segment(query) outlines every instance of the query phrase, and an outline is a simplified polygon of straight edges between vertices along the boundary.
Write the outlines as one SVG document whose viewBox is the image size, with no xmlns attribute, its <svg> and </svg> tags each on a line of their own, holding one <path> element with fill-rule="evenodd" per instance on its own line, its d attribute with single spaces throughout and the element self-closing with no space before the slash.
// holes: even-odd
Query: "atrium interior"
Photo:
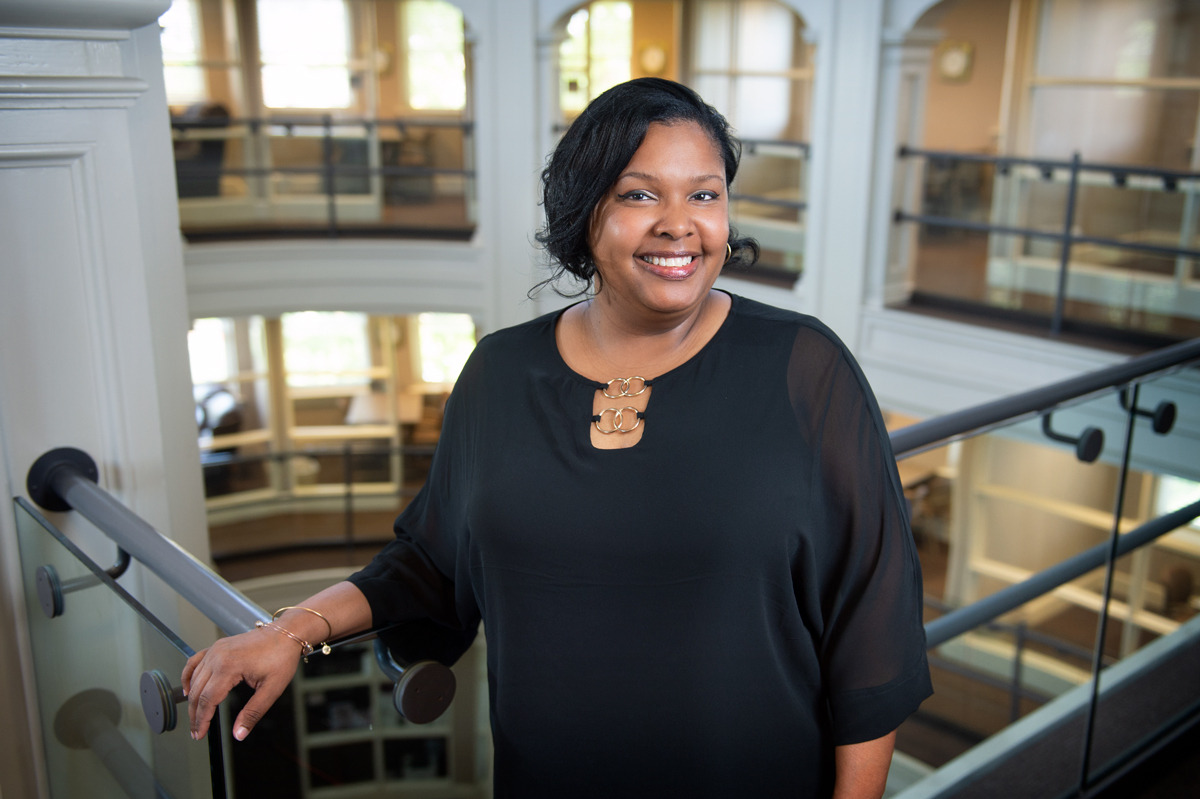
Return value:
<svg viewBox="0 0 1200 799">
<path fill-rule="evenodd" d="M 763 248 L 758 264 L 721 275 L 718 289 L 821 318 L 848 344 L 872 384 L 892 436 L 924 576 L 926 628 L 1147 528 L 1200 500 L 1200 355 L 1177 354 L 1200 339 L 1200 4 L 1191 0 L 74 0 L 12 0 L 0 5 L 0 235 L 9 254 L 0 275 L 0 477 L 17 504 L 0 519 L 3 583 L 0 707 L 24 723 L 0 754 L 0 797 L 137 796 L 92 752 L 55 739 L 58 707 L 92 680 L 79 649 L 107 638 L 140 655 L 96 656 L 90 668 L 113 680 L 125 711 L 117 727 L 171 796 L 490 797 L 492 773 L 485 630 L 453 668 L 459 687 L 451 708 L 429 725 L 410 722 L 393 707 L 395 675 L 364 640 L 307 663 L 253 738 L 235 744 L 228 725 L 248 694 L 236 692 L 223 709 L 216 750 L 150 733 L 138 708 L 137 675 L 156 667 L 175 685 L 184 649 L 208 646 L 220 632 L 168 578 L 140 561 L 113 579 L 65 585 L 109 566 L 115 547 L 101 524 L 36 503 L 25 477 L 42 453 L 70 445 L 95 458 L 98 484 L 258 607 L 286 607 L 350 575 L 393 538 L 392 521 L 424 485 L 454 382 L 480 337 L 575 303 L 578 285 L 541 286 L 549 263 L 532 238 L 542 223 L 538 176 L 555 144 L 591 100 L 619 82 L 652 75 L 689 84 L 729 119 L 743 147 L 741 171 L 730 189 L 731 223 Z M 1099 795 L 1171 796 L 1200 777 L 1200 680 L 1200 550 L 1195 513 L 1127 551 L 986 617 L 928 650 L 936 693 L 900 728 L 887 796 Z M 1136 362 L 1149 366 L 909 447 L 902 436 L 958 413 Z M 44 617 L 36 569 L 56 563 L 63 619 Z M 1178 700 L 1128 698 L 1149 675 Z M 105 596 L 77 622 L 70 614 L 75 589 Z M 184 647 L 149 645 L 159 625 Z"/>
</svg>

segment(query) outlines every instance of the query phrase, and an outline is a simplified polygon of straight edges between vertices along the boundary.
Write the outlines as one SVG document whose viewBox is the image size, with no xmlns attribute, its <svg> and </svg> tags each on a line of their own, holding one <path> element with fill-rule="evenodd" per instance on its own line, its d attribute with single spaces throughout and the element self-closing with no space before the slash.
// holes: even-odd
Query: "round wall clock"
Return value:
<svg viewBox="0 0 1200 799">
<path fill-rule="evenodd" d="M 663 73 L 667 65 L 668 56 L 664 47 L 658 44 L 650 44 L 641 49 L 639 55 L 639 65 L 645 74 L 651 76 L 656 76 Z"/>
<path fill-rule="evenodd" d="M 939 75 L 944 80 L 950 82 L 964 82 L 970 79 L 973 62 L 973 47 L 969 42 L 955 41 L 946 41 L 939 47 L 936 57 L 936 63 Z"/>
</svg>

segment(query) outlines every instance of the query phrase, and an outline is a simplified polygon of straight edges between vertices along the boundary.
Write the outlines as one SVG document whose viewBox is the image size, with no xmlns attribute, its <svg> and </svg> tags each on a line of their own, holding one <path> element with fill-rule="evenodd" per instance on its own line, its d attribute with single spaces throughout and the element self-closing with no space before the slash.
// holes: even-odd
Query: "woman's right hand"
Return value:
<svg viewBox="0 0 1200 799">
<path fill-rule="evenodd" d="M 265 627 L 234 636 L 221 639 L 210 647 L 198 652 L 189 659 L 182 672 L 182 687 L 187 698 L 191 735 L 196 740 L 203 738 L 218 705 L 239 682 L 246 682 L 255 692 L 234 721 L 233 734 L 235 739 L 242 741 L 286 688 L 296 672 L 300 658 L 299 644 Z"/>
</svg>

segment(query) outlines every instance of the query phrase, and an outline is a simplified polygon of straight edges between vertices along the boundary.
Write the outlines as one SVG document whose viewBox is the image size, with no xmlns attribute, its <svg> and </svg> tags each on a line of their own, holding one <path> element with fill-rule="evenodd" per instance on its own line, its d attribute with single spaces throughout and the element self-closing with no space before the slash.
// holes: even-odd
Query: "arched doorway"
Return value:
<svg viewBox="0 0 1200 799">
<path fill-rule="evenodd" d="M 935 25 L 944 33 L 927 76 L 918 149 L 965 155 L 937 158 L 915 155 L 924 171 L 906 212 L 968 223 L 1006 227 L 1013 232 L 923 224 L 911 253 L 912 300 L 970 309 L 998 310 L 1044 328 L 1155 341 L 1200 334 L 1200 279 L 1194 254 L 1200 247 L 1200 193 L 1187 176 L 1200 170 L 1200 62 L 1195 55 L 1200 37 L 1200 8 L 1172 0 L 958 0 L 934 5 L 916 25 Z M 1073 185 L 1070 159 L 1077 153 L 1081 162 Z"/>
</svg>

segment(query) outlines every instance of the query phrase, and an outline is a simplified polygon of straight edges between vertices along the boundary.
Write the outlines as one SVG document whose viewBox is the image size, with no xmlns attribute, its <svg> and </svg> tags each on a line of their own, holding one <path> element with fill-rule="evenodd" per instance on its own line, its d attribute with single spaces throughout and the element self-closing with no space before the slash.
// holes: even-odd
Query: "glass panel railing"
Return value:
<svg viewBox="0 0 1200 799">
<path fill-rule="evenodd" d="M 14 502 L 33 662 L 35 668 L 47 771 L 52 799 L 143 797 L 225 797 L 219 738 L 206 745 L 190 740 L 185 706 L 169 701 L 191 649 L 129 594 L 25 500 L 18 497 Z M 168 728 L 159 734 L 152 730 L 143 706 L 158 707 L 158 724 Z"/>
<path fill-rule="evenodd" d="M 1200 335 L 1196 263 L 1200 184 L 1200 173 L 1127 163 L 1101 163 L 1079 157 L 1037 158 L 902 148 L 900 155 L 905 168 L 919 167 L 923 176 L 921 193 L 896 213 L 897 223 L 916 225 L 915 245 L 908 251 L 909 236 L 898 237 L 893 258 L 909 265 L 914 285 L 911 304 L 1051 330 L 1155 346 Z"/>
<path fill-rule="evenodd" d="M 181 225 L 184 236 L 195 239 L 229 238 L 250 235 L 335 235 L 344 234 L 466 240 L 474 233 L 476 214 L 473 123 L 457 119 L 292 117 L 238 119 L 219 114 L 205 119 L 172 119 Z"/>
<path fill-rule="evenodd" d="M 1040 768 L 1036 792 L 1028 794 L 1056 798 L 1080 787 L 1086 738 L 1088 786 L 1111 775 L 1150 742 L 1168 732 L 1195 699 L 1170 689 L 1171 649 L 1192 634 L 1200 602 L 1191 576 L 1200 573 L 1200 529 L 1184 525 L 1118 558 L 1110 579 L 1103 564 L 1112 539 L 1118 491 L 1122 494 L 1119 529 L 1123 536 L 1200 497 L 1193 452 L 1189 454 L 1192 427 L 1173 429 L 1169 402 L 1195 392 L 1195 375 L 1185 372 L 1155 376 L 1137 388 L 1139 415 L 1126 453 L 1127 412 L 1116 390 L 1054 412 L 1048 428 L 1061 439 L 1048 438 L 1041 418 L 1013 423 L 900 461 L 900 475 L 913 509 L 913 524 L 925 576 L 927 622 L 1000 594 L 1074 558 L 1093 560 L 1071 579 L 945 641 L 934 640 L 929 655 L 935 693 L 899 731 L 894 779 L 889 795 L 926 796 L 921 785 L 944 784 L 955 769 L 988 770 L 996 784 L 1013 784 L 1022 768 Z M 1001 751 L 1014 736 L 998 736 L 1018 722 L 1030 728 L 1021 735 L 1030 748 L 1052 729 L 1057 752 L 1053 763 L 1034 747 L 1006 760 Z M 1092 672 L 1098 648 L 1104 669 L 1094 724 L 1089 724 Z M 948 769 L 925 784 L 921 781 L 933 769 Z M 1097 636 L 1107 596 L 1103 641 Z"/>
<path fill-rule="evenodd" d="M 118 564 L 105 573 L 22 498 L 16 499 L 28 607 L 42 608 L 47 620 L 31 619 L 36 647 L 35 669 L 49 676 L 41 685 L 45 724 L 68 749 L 83 740 L 122 791 L 131 796 L 203 796 L 205 789 L 186 782 L 188 773 L 203 773 L 203 745 L 182 749 L 194 763 L 172 764 L 180 754 L 179 740 L 148 737 L 186 726 L 178 677 L 191 650 L 114 582 L 133 557 L 229 634 L 249 631 L 272 618 L 258 603 L 290 606 L 346 577 L 347 570 L 324 568 L 231 585 L 164 537 L 95 482 L 98 470 L 92 458 L 78 449 L 62 448 L 46 452 L 32 465 L 27 482 L 32 497 L 44 507 L 76 511 L 70 522 L 87 521 L 78 532 L 95 541 L 101 532 L 120 546 Z M 398 662 L 373 631 L 335 642 L 304 659 L 294 680 L 246 742 L 233 742 L 230 729 L 248 699 L 247 691 L 236 692 L 210 726 L 208 749 L 215 776 L 210 794 L 248 796 L 335 796 L 344 789 L 388 794 L 421 791 L 447 797 L 482 795 L 488 779 L 490 744 L 481 640 L 454 642 L 455 651 L 435 647 L 439 659 L 456 657 L 455 672 L 408 645 L 410 633 L 425 641 L 421 631 L 391 630 L 389 645 L 402 648 L 406 660 Z M 134 674 L 145 723 L 125 718 L 127 672 Z M 95 795 L 78 791 L 71 775 L 54 796 Z M 93 659 L 69 657 L 76 640 Z M 103 592 L 102 602 L 80 603 L 91 592 Z M 161 766 L 180 784 L 174 788 L 158 771 Z M 80 664 L 98 665 L 98 676 Z M 79 683 L 98 686 L 76 692 Z M 127 609 L 107 607 L 119 600 Z"/>
</svg>

